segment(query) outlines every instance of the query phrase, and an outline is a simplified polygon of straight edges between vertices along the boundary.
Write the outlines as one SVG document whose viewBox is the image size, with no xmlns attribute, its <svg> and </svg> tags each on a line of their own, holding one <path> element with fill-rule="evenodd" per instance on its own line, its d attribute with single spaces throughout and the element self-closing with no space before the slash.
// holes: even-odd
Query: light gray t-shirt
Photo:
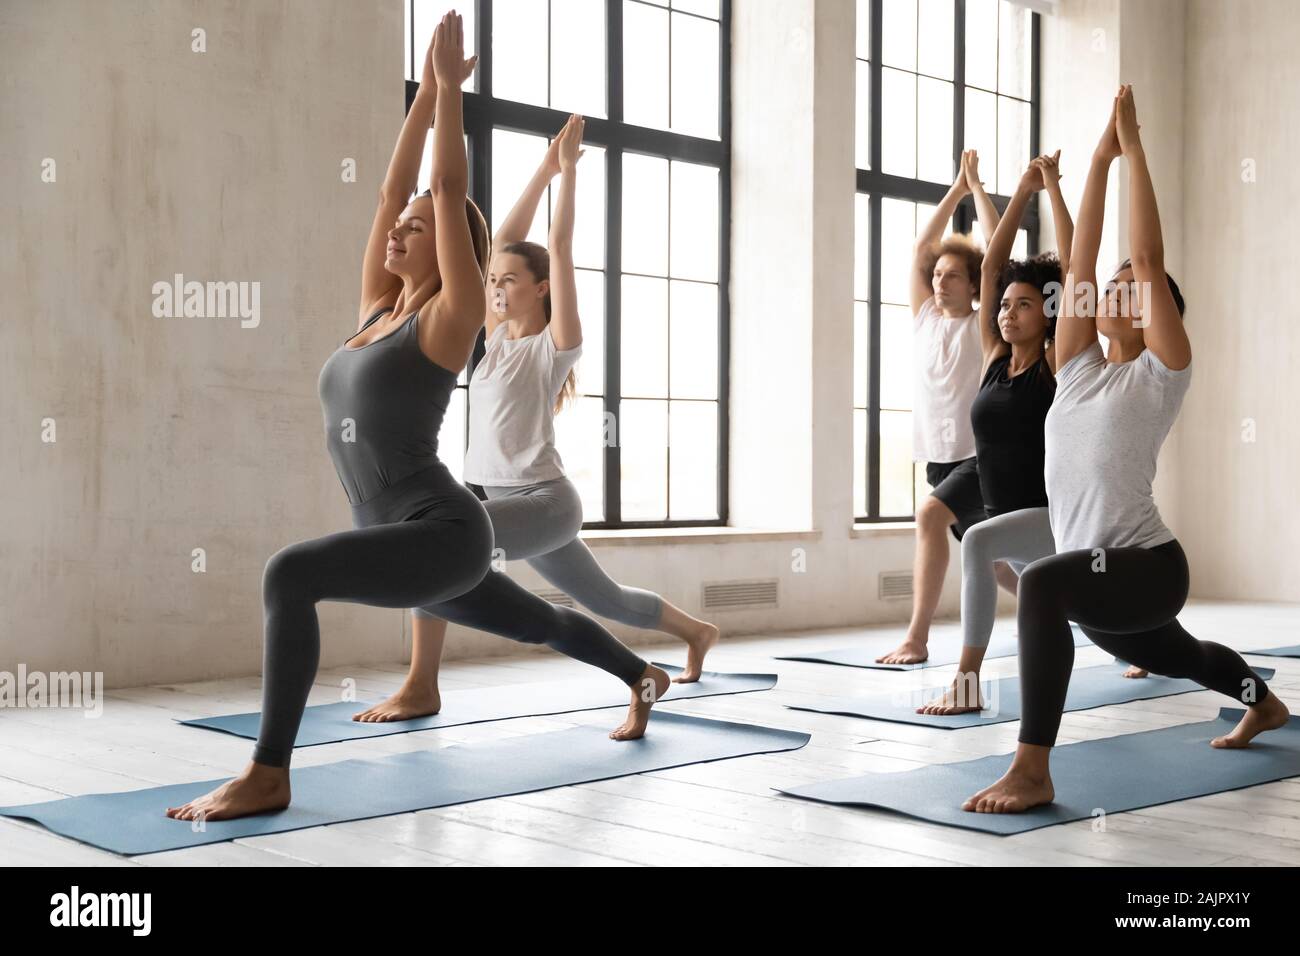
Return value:
<svg viewBox="0 0 1300 956">
<path fill-rule="evenodd" d="M 1049 518 L 1058 553 L 1072 550 L 1115 547 L 1154 547 L 1175 539 L 1160 517 L 1151 493 L 1158 453 L 1178 414 L 1191 377 L 1191 366 L 1177 371 L 1167 368 L 1149 348 L 1127 363 L 1109 363 L 1097 341 L 1058 368 L 1056 396 L 1045 421 L 1045 478 L 1049 507 Z"/>
<path fill-rule="evenodd" d="M 582 344 L 566 350 L 557 350 L 549 325 L 536 334 L 515 339 L 507 339 L 508 322 L 502 320 L 487 339 L 484 354 L 469 383 L 469 439 L 464 468 L 465 481 L 485 486 L 520 486 L 564 477 L 563 463 L 554 443 L 554 404 L 568 374 L 582 354 Z"/>
</svg>

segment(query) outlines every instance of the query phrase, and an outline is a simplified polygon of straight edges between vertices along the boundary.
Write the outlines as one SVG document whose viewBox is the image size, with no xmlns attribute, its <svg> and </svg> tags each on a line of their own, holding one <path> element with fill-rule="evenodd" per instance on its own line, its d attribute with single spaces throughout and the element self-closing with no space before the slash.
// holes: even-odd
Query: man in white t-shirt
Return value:
<svg viewBox="0 0 1300 956">
<path fill-rule="evenodd" d="M 979 182 L 976 151 L 964 151 L 959 174 L 916 242 L 909 290 L 913 319 L 913 352 L 917 385 L 913 413 L 913 460 L 926 463 L 926 477 L 933 490 L 917 508 L 912 617 L 905 641 L 895 650 L 877 659 L 877 663 L 918 663 L 927 659 L 929 629 L 940 597 L 949 559 L 948 529 L 959 542 L 968 527 L 987 518 L 980 488 L 970 410 L 978 390 L 983 357 L 975 300 L 979 291 L 982 250 L 968 235 L 942 236 L 964 195 L 971 193 L 986 240 L 997 227 L 998 213 Z M 994 562 L 999 583 L 1014 595 L 1017 575 L 1002 561 Z"/>
</svg>

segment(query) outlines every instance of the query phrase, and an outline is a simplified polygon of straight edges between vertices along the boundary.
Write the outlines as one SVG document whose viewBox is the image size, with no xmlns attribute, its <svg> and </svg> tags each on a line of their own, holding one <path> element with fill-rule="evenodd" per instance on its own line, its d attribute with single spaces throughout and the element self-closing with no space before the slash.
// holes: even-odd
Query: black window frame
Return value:
<svg viewBox="0 0 1300 956">
<path fill-rule="evenodd" d="M 600 520 L 583 521 L 582 529 L 623 529 L 727 526 L 729 519 L 729 297 L 731 214 L 731 0 L 719 0 L 719 140 L 626 124 L 623 120 L 623 0 L 606 0 L 606 117 L 585 116 L 584 140 L 606 150 L 605 291 L 605 352 L 604 413 L 615 421 L 617 441 L 604 447 L 604 514 Z M 621 458 L 622 426 L 619 409 L 621 391 L 622 157 L 625 151 L 713 166 L 719 169 L 717 472 L 718 517 L 695 519 L 623 520 L 621 514 Z M 463 93 L 464 130 L 468 140 L 469 194 L 491 224 L 492 214 L 490 191 L 493 129 L 552 137 L 563 125 L 569 114 L 552 108 L 495 98 L 492 93 L 492 0 L 474 0 L 478 91 Z M 484 334 L 480 331 L 467 372 L 471 374 L 484 353 Z M 420 85 L 417 80 L 405 79 L 405 104 L 408 112 Z M 412 72 L 421 70 L 413 28 L 409 38 Z M 407 0 L 410 23 L 415 23 L 414 0 Z M 671 475 L 671 439 L 664 465 Z M 672 483 L 669 478 L 667 510 L 671 510 Z"/>
<path fill-rule="evenodd" d="M 870 169 L 856 168 L 855 195 L 868 195 L 869 217 L 868 257 L 871 264 L 867 305 L 869 310 L 867 363 L 866 515 L 855 515 L 854 523 L 865 524 L 914 520 L 916 503 L 916 477 L 913 469 L 913 513 L 905 515 L 880 515 L 880 461 L 881 259 L 882 199 L 891 198 L 937 205 L 952 185 L 882 173 L 882 145 L 883 3 L 889 0 L 867 0 L 870 6 Z M 965 132 L 965 60 L 966 0 L 954 0 L 953 149 L 953 177 L 959 167 Z M 1030 8 L 1030 105 L 1029 158 L 1040 153 L 1040 14 Z M 1030 256 L 1039 252 L 1041 223 L 1037 203 L 1029 203 L 1021 223 L 1027 234 L 1027 251 Z M 953 231 L 967 233 L 977 224 L 973 201 L 968 195 L 959 203 L 953 218 Z M 992 193 L 988 194 L 1000 214 L 1004 212 L 1011 196 Z M 864 250 L 855 248 L 855 257 L 864 254 Z"/>
</svg>

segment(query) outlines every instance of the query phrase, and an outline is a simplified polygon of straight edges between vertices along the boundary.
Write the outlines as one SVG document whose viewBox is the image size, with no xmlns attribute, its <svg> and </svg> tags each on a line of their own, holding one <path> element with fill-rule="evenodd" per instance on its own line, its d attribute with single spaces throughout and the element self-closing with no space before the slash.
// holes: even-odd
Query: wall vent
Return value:
<svg viewBox="0 0 1300 956">
<path fill-rule="evenodd" d="M 702 609 L 707 611 L 746 610 L 760 608 L 776 608 L 778 604 L 778 579 L 751 579 L 745 580 L 718 582 L 707 582 L 702 584 Z"/>
<path fill-rule="evenodd" d="M 890 572 L 881 572 L 878 577 L 878 597 L 883 600 L 910 598 L 913 593 L 913 575 L 911 571 L 892 571 Z"/>
</svg>

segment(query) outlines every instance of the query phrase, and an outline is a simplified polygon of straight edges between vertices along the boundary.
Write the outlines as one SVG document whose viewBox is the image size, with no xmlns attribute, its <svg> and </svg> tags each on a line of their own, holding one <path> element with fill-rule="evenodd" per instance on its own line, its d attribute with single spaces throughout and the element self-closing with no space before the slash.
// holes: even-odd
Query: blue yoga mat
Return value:
<svg viewBox="0 0 1300 956">
<path fill-rule="evenodd" d="M 929 642 L 930 655 L 927 661 L 917 664 L 888 664 L 876 663 L 875 659 L 892 648 L 878 648 L 873 650 L 857 647 L 798 655 L 787 655 L 774 658 L 780 660 L 820 663 L 881 670 L 908 670 L 951 665 L 959 662 L 962 645 L 960 635 L 944 635 Z M 1014 634 L 996 636 L 991 640 L 985 655 L 985 660 L 1018 655 L 1018 636 Z M 1086 646 L 1092 644 L 1078 627 L 1072 624 L 1075 647 Z"/>
<path fill-rule="evenodd" d="M 1269 649 L 1246 651 L 1243 654 L 1292 658 L 1300 658 L 1300 645 L 1293 645 L 1282 647 Z"/>
<path fill-rule="evenodd" d="M 606 728 L 586 726 L 490 742 L 321 765 L 292 771 L 293 804 L 287 810 L 234 820 L 208 822 L 196 833 L 194 823 L 166 818 L 164 808 L 181 805 L 213 789 L 227 778 L 115 793 L 95 794 L 0 809 L 0 815 L 34 820 L 53 832 L 120 854 L 144 854 L 506 796 L 719 760 L 799 749 L 808 742 L 809 734 L 657 711 L 644 738 L 632 741 L 611 741 Z"/>
<path fill-rule="evenodd" d="M 804 705 L 786 705 L 789 709 L 880 720 L 948 729 L 953 729 L 1015 721 L 1021 717 L 1020 683 L 1018 675 L 980 683 L 980 694 L 987 708 L 981 711 L 947 716 L 918 714 L 914 709 L 938 697 L 944 688 L 925 688 L 903 693 L 879 694 L 861 698 L 834 698 Z M 1205 690 L 1202 686 L 1190 680 L 1155 676 L 1130 679 L 1122 676 L 1128 665 L 1118 663 L 1078 669 L 1072 673 L 1064 711 L 1081 711 L 1105 706 Z M 1255 673 L 1266 682 L 1274 676 L 1274 669 L 1254 668 Z"/>
<path fill-rule="evenodd" d="M 1248 749 L 1222 750 L 1211 747 L 1208 740 L 1230 732 L 1245 711 L 1223 707 L 1215 720 L 1064 745 L 1053 749 L 1051 771 L 1057 801 L 1019 814 L 989 814 L 963 811 L 960 806 L 969 797 L 997 781 L 1010 765 L 1013 754 L 995 755 L 964 762 L 936 765 L 898 773 L 879 773 L 779 790 L 788 795 L 831 804 L 880 808 L 932 822 L 1002 835 L 1020 833 L 1066 822 L 1162 804 L 1262 784 L 1300 775 L 1300 717 L 1293 716 L 1285 727 L 1259 736 Z"/>
<path fill-rule="evenodd" d="M 629 691 L 611 678 L 600 680 L 585 678 L 577 680 L 527 683 L 449 692 L 442 695 L 442 710 L 436 715 L 395 722 L 368 723 L 351 720 L 351 716 L 379 702 L 335 702 L 306 708 L 295 742 L 296 748 L 424 730 L 532 716 L 552 715 L 628 705 Z M 777 684 L 777 674 L 720 673 L 705 671 L 698 682 L 672 685 L 662 700 L 667 701 L 768 690 Z M 220 731 L 255 740 L 260 729 L 260 713 L 254 712 L 178 721 L 185 725 Z M 683 668 L 658 663 L 673 677 Z"/>
</svg>

